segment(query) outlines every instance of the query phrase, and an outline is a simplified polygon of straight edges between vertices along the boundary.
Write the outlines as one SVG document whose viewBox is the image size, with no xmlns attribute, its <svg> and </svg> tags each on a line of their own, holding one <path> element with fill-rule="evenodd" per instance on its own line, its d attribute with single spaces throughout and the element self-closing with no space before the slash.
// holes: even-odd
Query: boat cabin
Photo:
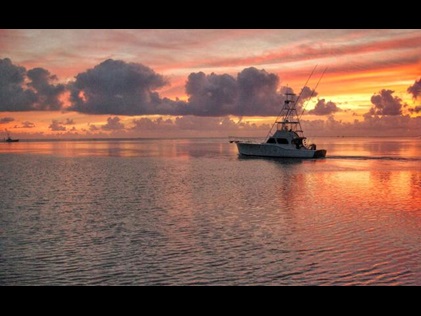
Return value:
<svg viewBox="0 0 421 316">
<path fill-rule="evenodd" d="M 295 131 L 285 130 L 280 129 L 282 130 L 277 130 L 274 134 L 274 135 L 268 138 L 267 143 L 271 144 L 275 144 L 290 145 L 294 146 L 298 149 L 305 146 L 303 142 L 306 138 L 307 137 L 302 137 L 298 135 Z"/>
</svg>

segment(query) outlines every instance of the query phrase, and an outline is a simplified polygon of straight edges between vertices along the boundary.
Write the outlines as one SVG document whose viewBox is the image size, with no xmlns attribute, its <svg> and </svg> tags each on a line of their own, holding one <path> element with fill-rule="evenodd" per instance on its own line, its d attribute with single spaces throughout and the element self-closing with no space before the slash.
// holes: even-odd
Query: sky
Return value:
<svg viewBox="0 0 421 316">
<path fill-rule="evenodd" d="M 39 30 L 0 30 L 0 138 L 6 137 L 8 131 L 13 138 L 145 137 L 203 137 L 248 136 L 264 137 L 280 110 L 286 87 L 299 94 L 303 88 L 307 97 L 301 105 L 305 110 L 301 121 L 306 136 L 421 136 L 421 30 L 397 29 L 342 30 L 336 29 L 215 29 L 181 29 L 89 30 L 55 29 Z M 304 86 L 314 68 L 314 74 Z"/>
</svg>

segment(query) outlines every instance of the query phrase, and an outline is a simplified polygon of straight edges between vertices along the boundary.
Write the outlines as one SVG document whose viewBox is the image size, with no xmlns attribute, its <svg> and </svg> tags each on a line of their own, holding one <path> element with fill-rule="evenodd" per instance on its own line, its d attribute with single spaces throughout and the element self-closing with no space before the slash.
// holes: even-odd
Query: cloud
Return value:
<svg viewBox="0 0 421 316">
<path fill-rule="evenodd" d="M 177 129 L 181 130 L 200 131 L 239 131 L 250 130 L 248 131 L 264 130 L 265 132 L 269 129 L 269 125 L 265 124 L 258 126 L 256 124 L 242 121 L 236 122 L 232 119 L 228 117 L 203 117 L 189 115 L 175 118 L 174 123 Z"/>
<path fill-rule="evenodd" d="M 75 123 L 73 119 L 67 118 L 66 117 L 66 121 L 62 124 L 67 125 L 74 125 Z"/>
<path fill-rule="evenodd" d="M 185 131 L 205 132 L 236 131 L 266 131 L 271 127 L 267 124 L 257 125 L 244 120 L 235 121 L 234 119 L 227 117 L 206 117 L 189 115 L 172 118 L 174 119 L 164 119 L 160 117 L 156 119 L 152 119 L 145 117 L 138 119 L 132 119 L 133 126 L 125 130 L 133 132 L 140 131 L 149 131 L 164 132 L 168 133 L 168 131 L 174 132 Z"/>
<path fill-rule="evenodd" d="M 236 124 L 230 119 L 226 117 L 197 117 L 189 115 L 188 116 L 178 117 L 175 120 L 175 124 L 178 129 L 185 130 L 194 130 L 196 131 L 201 130 L 214 130 L 218 129 L 222 130 L 231 129 L 237 129 Z"/>
<path fill-rule="evenodd" d="M 93 124 L 90 124 L 89 127 L 89 131 L 93 132 L 101 130 L 95 125 Z"/>
<path fill-rule="evenodd" d="M 212 73 L 208 76 L 202 72 L 197 73 L 191 73 L 188 78 L 186 84 L 186 92 L 189 97 L 188 103 L 185 108 L 186 109 L 179 114 L 191 114 L 201 116 L 217 116 L 232 113 L 238 98 L 238 87 L 236 79 L 227 74 L 219 75 Z"/>
<path fill-rule="evenodd" d="M 0 124 L 6 124 L 11 122 L 14 121 L 14 118 L 10 117 L 4 117 L 0 118 Z"/>
<path fill-rule="evenodd" d="M 299 102 L 303 102 L 302 103 L 307 101 L 313 97 L 317 96 L 318 94 L 317 92 L 311 89 L 307 86 L 304 86 L 301 91 L 300 93 L 300 97 Z"/>
<path fill-rule="evenodd" d="M 319 99 L 314 109 L 309 111 L 308 113 L 310 114 L 317 115 L 330 115 L 339 111 L 342 111 L 335 103 L 330 101 L 326 102 L 325 99 Z"/>
<path fill-rule="evenodd" d="M 378 94 L 371 97 L 371 103 L 373 104 L 370 110 L 366 115 L 376 115 L 387 116 L 402 115 L 402 100 L 398 97 L 391 95 L 395 92 L 393 90 L 389 90 L 383 89 Z"/>
<path fill-rule="evenodd" d="M 151 69 L 139 63 L 129 63 L 119 60 L 109 59 L 82 73 L 78 74 L 75 81 L 69 85 L 71 92 L 71 104 L 70 110 L 91 114 L 136 115 L 158 114 L 163 115 L 190 115 L 212 117 L 228 115 L 247 116 L 271 116 L 279 113 L 284 99 L 282 91 L 278 91 L 279 77 L 275 74 L 252 67 L 244 69 L 234 77 L 228 74 L 206 74 L 202 72 L 192 73 L 188 76 L 185 86 L 188 102 L 163 98 L 154 90 L 161 88 L 167 84 L 163 76 L 156 73 Z M 308 99 L 312 92 L 309 88 L 304 87 L 302 101 Z"/>
<path fill-rule="evenodd" d="M 364 63 L 368 68 L 372 61 L 366 62 L 370 54 L 391 50 L 398 52 L 401 50 L 409 50 L 414 51 L 421 46 L 421 40 L 418 31 L 409 31 L 410 34 L 399 33 L 399 35 L 393 31 L 384 31 L 381 36 L 374 34 L 377 30 L 367 31 L 332 31 L 327 34 L 322 34 L 320 30 L 311 30 L 304 36 L 308 37 L 290 43 L 284 47 L 276 47 L 272 49 L 266 50 L 264 54 L 260 54 L 244 55 L 232 57 L 226 57 L 222 56 L 216 59 L 210 59 L 205 57 L 201 60 L 194 60 L 195 64 L 199 64 L 203 67 L 228 67 L 246 65 L 264 65 L 315 60 L 333 55 L 339 67 L 344 67 L 344 61 L 350 60 L 354 56 L 358 56 L 360 65 Z M 400 63 L 401 54 L 382 54 L 382 62 L 391 62 Z M 297 32 L 288 30 L 288 33 L 298 37 L 303 33 L 302 29 Z M 371 38 L 371 40 L 367 41 L 358 40 L 358 37 Z M 365 55 L 369 55 L 365 58 L 360 57 Z"/>
<path fill-rule="evenodd" d="M 107 124 L 101 126 L 101 129 L 109 131 L 124 130 L 125 128 L 124 124 L 120 122 L 120 118 L 116 116 L 117 117 L 109 117 L 107 120 Z"/>
<path fill-rule="evenodd" d="M 365 115 L 362 121 L 356 119 L 352 122 L 344 122 L 340 120 L 335 120 L 333 116 L 329 116 L 327 120 L 311 120 L 313 121 L 302 120 L 302 125 L 307 137 L 320 136 L 394 136 L 398 135 L 407 136 L 414 136 L 414 132 L 418 137 L 421 129 L 421 116 L 412 118 L 408 115 L 382 116 L 371 116 Z"/>
<path fill-rule="evenodd" d="M 49 128 L 53 131 L 66 131 L 66 127 L 65 126 L 64 127 L 62 123 L 57 120 L 52 120 L 52 122 L 49 126 Z"/>
<path fill-rule="evenodd" d="M 415 106 L 414 108 L 409 108 L 408 110 L 412 113 L 420 113 L 421 111 L 421 105 L 417 105 L 419 106 Z"/>
<path fill-rule="evenodd" d="M 295 95 L 296 104 L 296 108 L 298 115 L 304 114 L 307 112 L 303 112 L 303 108 L 305 108 L 307 104 L 308 101 L 313 97 L 317 96 L 319 94 L 314 90 L 313 90 L 307 86 L 304 86 L 299 93 Z M 287 86 L 282 86 L 280 90 L 281 97 L 280 95 L 281 101 L 282 105 L 285 99 L 285 94 L 290 93 L 295 94 L 292 88 Z M 278 114 L 280 111 L 279 109 Z"/>
<path fill-rule="evenodd" d="M 84 113 L 127 115 L 152 114 L 156 113 L 156 108 L 162 101 L 158 93 L 153 91 L 166 85 L 167 83 L 163 76 L 156 73 L 150 68 L 138 63 L 129 63 L 119 60 L 108 59 L 91 69 L 77 75 L 75 81 L 70 85 L 72 106 L 69 109 Z"/>
<path fill-rule="evenodd" d="M 185 88 L 189 98 L 187 102 L 160 97 L 156 90 L 165 86 L 167 82 L 162 75 L 158 74 L 150 68 L 138 63 L 127 63 L 123 61 L 109 59 L 84 72 L 78 74 L 75 80 L 65 87 L 61 84 L 53 85 L 58 78 L 42 68 L 35 68 L 28 71 L 25 68 L 13 65 L 9 59 L 4 59 L 1 64 L 0 71 L 0 95 L 4 101 L 0 106 L 0 110 L 8 111 L 45 110 L 58 110 L 64 107 L 59 97 L 69 88 L 71 105 L 68 110 L 91 114 L 138 115 L 147 114 L 213 116 L 235 115 L 242 116 L 269 116 L 278 114 L 282 105 L 283 100 L 282 91 L 278 91 L 279 77 L 275 74 L 252 67 L 242 70 L 236 77 L 226 74 L 218 74 L 212 73 L 208 75 L 202 72 L 192 73 L 188 77 Z M 309 88 L 304 87 L 300 105 L 313 93 Z M 72 125 L 71 121 L 66 121 L 65 125 Z"/>
<path fill-rule="evenodd" d="M 411 94 L 414 99 L 416 99 L 421 96 L 421 77 L 418 81 L 416 80 L 412 86 L 408 87 L 407 92 Z"/>
<path fill-rule="evenodd" d="M 26 68 L 14 65 L 8 57 L 4 59 L 0 59 L 0 111 L 26 111 L 35 109 L 34 105 L 37 99 L 36 93 L 34 91 L 24 88 L 24 82 L 26 75 Z"/>
<path fill-rule="evenodd" d="M 233 115 L 276 115 L 280 110 L 282 100 L 280 94 L 276 91 L 279 83 L 279 77 L 275 74 L 268 73 L 264 70 L 259 70 L 253 67 L 245 69 L 237 75 L 237 80 L 239 87 L 239 96 L 238 111 Z"/>
<path fill-rule="evenodd" d="M 61 84 L 54 85 L 52 82 L 56 81 L 57 77 L 51 74 L 46 70 L 42 68 L 35 68 L 28 71 L 23 67 L 14 65 L 9 58 L 0 59 L 0 111 L 22 111 L 57 110 L 62 109 L 62 103 L 59 98 L 66 88 Z"/>
<path fill-rule="evenodd" d="M 34 128 L 35 126 L 35 124 L 29 121 L 23 121 L 22 124 L 21 128 Z"/>
<path fill-rule="evenodd" d="M 167 119 L 165 120 L 161 117 L 160 117 L 155 120 L 152 120 L 148 118 L 133 119 L 133 122 L 134 126 L 130 129 L 135 131 L 148 130 L 153 130 L 160 129 L 173 130 L 175 125 L 171 119 Z"/>
<path fill-rule="evenodd" d="M 188 78 L 185 88 L 186 92 L 189 96 L 188 104 L 185 110 L 185 114 L 190 114 L 202 116 L 213 116 L 226 115 L 233 112 L 238 99 L 238 87 L 236 79 L 227 74 L 219 75 L 212 73 L 208 76 L 202 72 L 191 73 Z"/>
<path fill-rule="evenodd" d="M 27 71 L 27 76 L 31 81 L 28 85 L 36 90 L 37 94 L 37 100 L 34 105 L 37 110 L 60 110 L 62 107 L 62 103 L 59 99 L 60 95 L 64 92 L 66 88 L 63 84 L 59 84 L 55 85 L 51 83 L 56 81 L 57 77 L 55 75 L 51 75 L 48 71 L 42 68 L 35 68 Z"/>
<path fill-rule="evenodd" d="M 226 74 L 219 75 L 214 73 L 207 75 L 202 72 L 195 73 L 191 73 L 188 78 L 186 85 L 186 92 L 189 97 L 187 104 L 177 107 L 184 110 L 178 112 L 179 115 L 214 116 L 232 115 L 241 116 L 268 116 L 277 115 L 280 111 L 284 98 L 282 89 L 278 92 L 279 78 L 276 74 L 270 73 L 264 70 L 259 70 L 253 67 L 249 67 L 241 71 L 236 78 L 230 75 Z M 309 89 L 307 86 L 304 92 L 305 94 Z"/>
<path fill-rule="evenodd" d="M 164 77 L 150 68 L 139 63 L 128 63 L 121 60 L 109 59 L 84 72 L 78 74 L 74 81 L 65 86 L 61 84 L 53 84 L 58 79 L 47 70 L 42 68 L 34 68 L 27 71 L 24 67 L 13 65 L 10 59 L 5 58 L 0 65 L 0 95 L 1 99 L 0 110 L 7 111 L 59 110 L 63 108 L 61 97 L 63 93 L 69 91 L 71 104 L 68 110 L 91 114 L 134 115 L 190 115 L 212 117 L 216 117 L 228 115 L 245 116 L 273 116 L 279 113 L 284 100 L 284 88 L 278 89 L 280 81 L 278 75 L 253 67 L 245 68 L 234 77 L 228 74 L 206 74 L 202 72 L 191 73 L 188 77 L 185 87 L 188 101 L 174 100 L 166 98 L 161 98 L 157 90 L 168 84 Z M 297 108 L 299 112 L 305 101 L 309 99 L 313 92 L 310 88 L 304 87 Z M 74 125 L 73 121 L 69 119 L 60 125 Z"/>
</svg>

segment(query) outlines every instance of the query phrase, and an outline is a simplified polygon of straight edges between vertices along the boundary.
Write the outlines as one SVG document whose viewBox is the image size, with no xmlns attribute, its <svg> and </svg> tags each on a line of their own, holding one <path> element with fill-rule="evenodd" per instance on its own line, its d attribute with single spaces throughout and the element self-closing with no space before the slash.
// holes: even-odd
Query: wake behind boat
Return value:
<svg viewBox="0 0 421 316">
<path fill-rule="evenodd" d="M 276 131 L 271 135 L 272 127 L 268 134 L 269 136 L 265 142 L 261 143 L 255 143 L 236 140 L 231 142 L 236 143 L 240 155 L 247 156 L 286 158 L 322 158 L 326 156 L 327 151 L 324 149 L 317 149 L 315 144 L 306 145 L 306 138 L 304 136 L 296 106 L 296 101 L 294 100 L 295 94 L 291 93 L 287 93 L 282 110 L 275 122 L 276 126 Z M 277 121 L 278 117 L 282 117 L 280 121 Z"/>
</svg>

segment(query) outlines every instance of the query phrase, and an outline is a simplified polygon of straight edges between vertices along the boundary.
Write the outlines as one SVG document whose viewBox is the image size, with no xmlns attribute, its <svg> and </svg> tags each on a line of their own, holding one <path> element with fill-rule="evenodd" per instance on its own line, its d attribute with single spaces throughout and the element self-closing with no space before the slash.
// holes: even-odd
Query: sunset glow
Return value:
<svg viewBox="0 0 421 316">
<path fill-rule="evenodd" d="M 419 136 L 421 128 L 421 30 L 333 30 L 235 30 L 150 30 L 0 30 L 0 140 L 9 132 L 14 136 L 24 139 L 66 137 L 193 137 L 210 135 L 223 137 L 228 135 L 249 136 L 264 136 L 277 114 L 276 104 L 268 104 L 281 94 L 281 87 L 289 86 L 298 94 L 314 67 L 318 65 L 314 75 L 306 86 L 313 90 L 324 69 L 328 68 L 313 97 L 305 106 L 305 113 L 302 118 L 309 136 L 356 136 L 366 133 L 375 135 L 394 136 L 397 127 L 407 136 Z M 328 101 L 336 104 L 335 111 L 331 111 L 325 106 Z"/>
</svg>

